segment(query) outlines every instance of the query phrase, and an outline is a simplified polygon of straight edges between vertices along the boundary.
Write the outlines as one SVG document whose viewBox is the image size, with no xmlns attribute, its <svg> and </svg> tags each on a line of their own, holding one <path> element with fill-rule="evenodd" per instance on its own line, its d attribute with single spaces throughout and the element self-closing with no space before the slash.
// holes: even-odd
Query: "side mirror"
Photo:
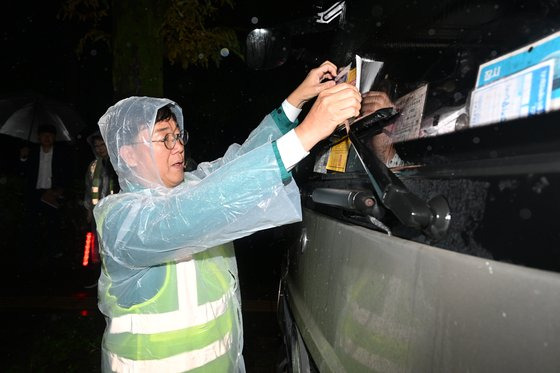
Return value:
<svg viewBox="0 0 560 373">
<path fill-rule="evenodd" d="M 291 40 L 289 34 L 278 29 L 255 29 L 249 33 L 246 39 L 246 62 L 249 68 L 257 70 L 266 70 L 275 68 L 284 64 L 287 60 L 291 52 Z"/>
</svg>

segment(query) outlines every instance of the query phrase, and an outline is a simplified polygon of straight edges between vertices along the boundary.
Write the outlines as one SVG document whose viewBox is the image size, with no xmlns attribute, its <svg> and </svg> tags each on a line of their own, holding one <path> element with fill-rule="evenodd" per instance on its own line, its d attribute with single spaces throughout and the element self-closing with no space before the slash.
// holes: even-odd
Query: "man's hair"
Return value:
<svg viewBox="0 0 560 373">
<path fill-rule="evenodd" d="M 171 118 L 176 121 L 177 121 L 176 115 L 172 112 L 170 103 L 158 109 L 155 122 L 165 121 L 170 119 Z"/>
<path fill-rule="evenodd" d="M 56 127 L 50 124 L 43 124 L 38 127 L 37 132 L 38 134 L 45 133 L 50 133 L 56 135 L 57 131 L 56 132 Z"/>
</svg>

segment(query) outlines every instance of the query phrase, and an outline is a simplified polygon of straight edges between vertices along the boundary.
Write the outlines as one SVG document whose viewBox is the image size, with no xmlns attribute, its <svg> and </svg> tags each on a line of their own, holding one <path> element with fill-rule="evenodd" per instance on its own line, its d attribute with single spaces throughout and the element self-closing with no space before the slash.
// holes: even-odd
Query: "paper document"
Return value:
<svg viewBox="0 0 560 373">
<path fill-rule="evenodd" d="M 391 139 L 392 142 L 395 143 L 418 138 L 420 133 L 420 129 L 427 92 L 427 84 L 425 84 L 413 91 L 399 98 L 395 103 L 396 107 L 402 113 L 393 124 L 386 127 L 385 131 Z"/>
<path fill-rule="evenodd" d="M 480 65 L 475 88 L 480 88 L 539 64 L 545 61 L 553 61 L 553 84 L 551 88 L 551 97 L 550 110 L 556 110 L 560 109 L 560 32 L 557 32 L 542 39 L 511 52 L 486 63 Z"/>
<path fill-rule="evenodd" d="M 356 68 L 351 65 L 353 64 L 350 64 L 340 69 L 335 79 L 336 84 L 342 83 L 346 83 L 354 85 L 356 85 Z"/>
<path fill-rule="evenodd" d="M 350 146 L 350 141 L 348 137 L 346 139 L 335 145 L 331 147 L 329 156 L 327 161 L 326 168 L 327 170 L 339 172 L 345 172 L 347 163 L 349 150 Z"/>
<path fill-rule="evenodd" d="M 356 56 L 357 76 L 357 80 L 360 84 L 356 86 L 360 92 L 363 93 L 370 91 L 384 63 L 380 61 L 376 61 L 371 59 L 363 58 L 357 55 Z"/>
<path fill-rule="evenodd" d="M 380 61 L 376 61 L 371 59 L 363 58 L 358 55 L 355 56 L 355 61 L 339 69 L 339 71 L 335 79 L 336 84 L 344 82 L 355 85 L 358 90 L 362 93 L 370 91 L 384 63 Z"/>
<path fill-rule="evenodd" d="M 492 123 L 500 122 L 542 113 L 549 111 L 551 106 L 552 80 L 554 72 L 554 60 L 548 60 L 514 74 L 477 89 L 473 91 L 471 98 L 470 127 Z"/>
</svg>

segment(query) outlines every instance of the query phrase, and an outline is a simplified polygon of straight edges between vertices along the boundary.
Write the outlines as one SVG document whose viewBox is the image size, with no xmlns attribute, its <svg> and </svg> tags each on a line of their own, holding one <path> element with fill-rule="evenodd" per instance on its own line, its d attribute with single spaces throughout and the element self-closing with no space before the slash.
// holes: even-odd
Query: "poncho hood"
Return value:
<svg viewBox="0 0 560 373">
<path fill-rule="evenodd" d="M 123 192 L 147 188 L 166 188 L 161 179 L 154 157 L 154 146 L 151 140 L 158 110 L 168 104 L 176 117 L 180 132 L 184 129 L 182 110 L 176 103 L 171 100 L 163 98 L 141 97 L 134 96 L 122 100 L 110 107 L 98 122 L 101 134 L 106 144 L 111 162 L 119 177 L 119 183 Z M 138 159 L 142 159 L 141 163 L 131 167 L 123 155 L 127 152 L 135 154 Z M 122 152 L 125 147 L 126 152 Z"/>
</svg>

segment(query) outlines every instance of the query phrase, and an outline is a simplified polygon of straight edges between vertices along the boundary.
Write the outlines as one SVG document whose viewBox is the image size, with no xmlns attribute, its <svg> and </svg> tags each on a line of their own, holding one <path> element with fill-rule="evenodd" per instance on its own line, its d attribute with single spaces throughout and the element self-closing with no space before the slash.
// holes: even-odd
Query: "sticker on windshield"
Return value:
<svg viewBox="0 0 560 373">
<path fill-rule="evenodd" d="M 420 130 L 426 98 L 427 90 L 427 84 L 424 84 L 415 90 L 399 98 L 395 103 L 396 106 L 401 114 L 394 123 L 386 127 L 385 126 L 385 131 L 391 139 L 393 143 L 414 139 L 419 137 Z"/>
<path fill-rule="evenodd" d="M 484 86 L 473 91 L 471 99 L 470 122 L 471 127 L 492 123 L 501 122 L 543 113 L 549 111 L 551 106 L 551 97 L 554 67 L 554 60 L 548 60 Z"/>
</svg>

